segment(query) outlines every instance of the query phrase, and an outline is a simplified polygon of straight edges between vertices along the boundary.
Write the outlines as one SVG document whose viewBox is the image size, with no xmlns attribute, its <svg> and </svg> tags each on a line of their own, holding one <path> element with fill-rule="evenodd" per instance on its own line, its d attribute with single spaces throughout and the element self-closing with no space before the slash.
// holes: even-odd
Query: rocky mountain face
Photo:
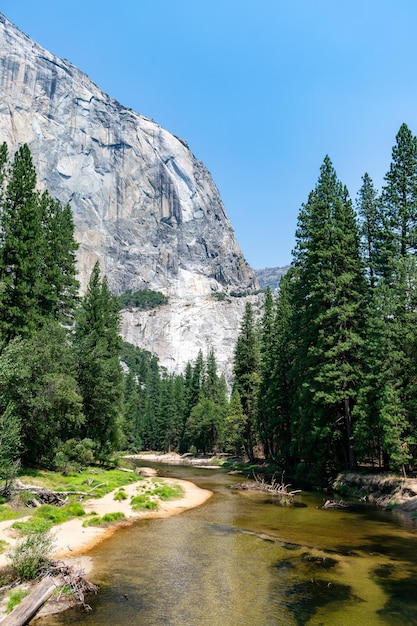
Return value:
<svg viewBox="0 0 417 626">
<path fill-rule="evenodd" d="M 194 360 L 200 348 L 205 352 L 214 347 L 220 367 L 230 370 L 233 349 L 246 298 L 234 297 L 230 293 L 253 294 L 258 287 L 256 276 L 243 257 L 215 184 L 205 166 L 195 158 L 185 141 L 174 136 L 153 121 L 123 106 L 102 92 L 89 78 L 70 63 L 55 56 L 38 45 L 0 14 L 0 142 L 6 141 L 11 155 L 24 143 L 29 144 L 37 171 L 39 183 L 63 204 L 69 203 L 73 211 L 77 238 L 80 244 L 78 263 L 81 286 L 84 290 L 94 263 L 98 260 L 113 292 L 119 294 L 127 290 L 154 289 L 169 296 L 169 304 L 151 311 L 130 310 L 123 313 L 123 333 L 126 339 L 158 355 L 161 363 L 171 371 L 182 371 L 187 361 Z M 256 304 L 260 296 L 249 295 Z"/>
<path fill-rule="evenodd" d="M 278 289 L 279 285 L 281 279 L 291 266 L 287 265 L 282 267 L 267 268 L 254 270 L 260 286 L 263 290 L 269 286 L 272 292 L 274 292 Z"/>
</svg>

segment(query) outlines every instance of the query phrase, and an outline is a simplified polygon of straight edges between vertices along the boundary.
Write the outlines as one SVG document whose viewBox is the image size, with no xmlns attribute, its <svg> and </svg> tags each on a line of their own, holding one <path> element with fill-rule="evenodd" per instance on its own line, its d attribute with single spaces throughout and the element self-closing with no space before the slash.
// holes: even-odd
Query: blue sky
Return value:
<svg viewBox="0 0 417 626">
<path fill-rule="evenodd" d="M 367 170 L 378 190 L 389 167 L 396 134 L 404 121 L 417 135 L 417 2 L 410 0 L 122 0 L 1 0 L 0 11 L 19 28 L 56 55 L 68 59 L 118 102 L 151 118 L 175 134 L 186 139 L 195 155 L 205 163 L 215 180 L 247 261 L 255 268 L 281 266 L 290 262 L 298 211 L 316 182 L 324 155 L 329 154 L 340 180 L 347 186 L 354 200 Z"/>
</svg>

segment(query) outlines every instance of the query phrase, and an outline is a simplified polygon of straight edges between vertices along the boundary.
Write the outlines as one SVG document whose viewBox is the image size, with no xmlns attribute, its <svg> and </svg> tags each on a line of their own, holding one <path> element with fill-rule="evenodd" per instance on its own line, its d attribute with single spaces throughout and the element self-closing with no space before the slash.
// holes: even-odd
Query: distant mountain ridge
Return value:
<svg viewBox="0 0 417 626">
<path fill-rule="evenodd" d="M 290 265 L 285 265 L 287 266 L 280 267 L 257 269 L 255 272 L 257 278 L 261 289 L 265 290 L 268 285 L 272 291 L 276 290 L 282 277 L 289 269 Z"/>
</svg>

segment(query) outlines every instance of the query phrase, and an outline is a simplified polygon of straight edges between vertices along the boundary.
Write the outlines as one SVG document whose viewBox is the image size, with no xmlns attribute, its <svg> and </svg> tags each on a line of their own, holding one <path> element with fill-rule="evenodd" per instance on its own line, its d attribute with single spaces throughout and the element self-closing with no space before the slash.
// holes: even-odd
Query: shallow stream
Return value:
<svg viewBox="0 0 417 626">
<path fill-rule="evenodd" d="M 353 626 L 394 625 L 417 625 L 417 527 L 411 520 L 392 513 L 378 511 L 368 505 L 356 505 L 353 509 L 325 510 L 318 508 L 324 501 L 323 494 L 303 492 L 296 507 L 281 507 L 264 494 L 231 490 L 229 485 L 242 481 L 242 476 L 228 475 L 225 471 L 178 466 L 158 466 L 159 475 L 187 479 L 215 493 L 204 505 L 171 518 L 143 520 L 120 530 L 90 553 L 94 558 L 94 570 L 90 577 L 101 586 L 100 594 L 89 601 L 94 611 L 86 615 L 76 610 L 41 620 L 44 625 L 83 624 L 91 626 L 169 626 L 266 626 L 315 624 Z"/>
</svg>

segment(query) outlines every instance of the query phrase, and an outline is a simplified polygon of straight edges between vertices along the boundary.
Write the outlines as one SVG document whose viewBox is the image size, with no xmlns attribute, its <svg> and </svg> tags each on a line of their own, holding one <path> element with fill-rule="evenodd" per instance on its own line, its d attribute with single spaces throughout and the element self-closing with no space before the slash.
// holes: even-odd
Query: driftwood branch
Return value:
<svg viewBox="0 0 417 626">
<path fill-rule="evenodd" d="M 39 610 L 52 594 L 57 587 L 51 577 L 45 577 L 21 603 L 7 616 L 0 622 L 1 626 L 22 626 L 28 622 Z"/>
<path fill-rule="evenodd" d="M 292 502 L 295 495 L 299 494 L 301 490 L 289 490 L 290 485 L 283 482 L 278 482 L 274 476 L 270 482 L 266 482 L 264 478 L 254 474 L 253 476 L 253 480 L 247 480 L 231 487 L 234 489 L 243 490 L 260 491 L 272 494 L 272 495 L 277 496 L 284 500 Z"/>
<path fill-rule="evenodd" d="M 96 489 L 106 484 L 107 483 L 103 483 L 96 485 L 88 491 L 55 491 L 45 488 L 32 485 L 26 485 L 19 482 L 9 489 L 9 493 L 12 495 L 19 492 L 26 491 L 33 494 L 34 498 L 29 502 L 33 506 L 39 506 L 39 502 L 44 503 L 53 504 L 57 506 L 62 506 L 68 503 L 69 496 L 79 496 L 80 501 L 83 497 L 87 497 Z"/>
</svg>

